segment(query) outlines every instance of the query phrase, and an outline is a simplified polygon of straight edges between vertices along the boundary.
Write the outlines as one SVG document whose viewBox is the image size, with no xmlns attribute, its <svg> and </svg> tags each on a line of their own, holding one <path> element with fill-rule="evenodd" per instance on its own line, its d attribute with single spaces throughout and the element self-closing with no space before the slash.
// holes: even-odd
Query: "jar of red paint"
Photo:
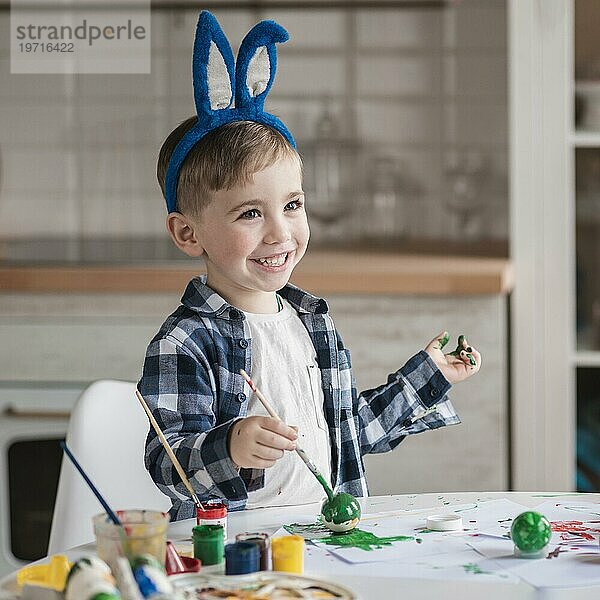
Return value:
<svg viewBox="0 0 600 600">
<path fill-rule="evenodd" d="M 227 539 L 227 506 L 222 502 L 216 501 L 202 503 L 202 508 L 198 506 L 196 508 L 196 515 L 197 525 L 222 525 L 224 532 L 224 539 Z"/>
</svg>

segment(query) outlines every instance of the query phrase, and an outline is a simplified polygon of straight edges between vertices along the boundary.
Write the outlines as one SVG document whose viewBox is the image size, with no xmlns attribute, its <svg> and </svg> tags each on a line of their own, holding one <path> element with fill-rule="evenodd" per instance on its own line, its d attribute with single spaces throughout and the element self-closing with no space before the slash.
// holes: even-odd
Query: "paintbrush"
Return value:
<svg viewBox="0 0 600 600">
<path fill-rule="evenodd" d="M 332 500 L 334 496 L 334 493 L 315 464 L 302 448 L 297 444 L 295 450 L 311 472 L 323 487 L 329 499 Z M 240 373 L 270 416 L 280 421 L 282 421 L 268 401 L 256 386 L 247 373 L 242 369 Z"/>
<path fill-rule="evenodd" d="M 144 399 L 136 388 L 136 396 L 144 409 L 155 431 L 167 453 L 182 481 L 189 492 L 196 506 L 203 510 L 204 509 L 198 498 L 181 465 L 173 451 Z"/>
<path fill-rule="evenodd" d="M 111 508 L 87 475 L 64 441 L 60 441 L 60 446 L 79 472 L 91 490 L 105 510 L 108 516 L 113 522 L 116 525 L 123 528 L 122 523 L 116 514 Z"/>
</svg>

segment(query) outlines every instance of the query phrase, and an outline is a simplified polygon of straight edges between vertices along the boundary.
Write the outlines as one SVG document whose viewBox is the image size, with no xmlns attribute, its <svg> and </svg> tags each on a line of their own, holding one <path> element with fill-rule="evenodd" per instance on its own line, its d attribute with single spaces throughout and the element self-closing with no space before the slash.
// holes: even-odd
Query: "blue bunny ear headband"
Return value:
<svg viewBox="0 0 600 600">
<path fill-rule="evenodd" d="M 254 26 L 242 41 L 235 66 L 230 44 L 214 16 L 209 11 L 201 11 L 197 25 L 193 53 L 192 68 L 194 95 L 197 117 L 197 122 L 183 137 L 174 150 L 169 162 L 165 183 L 165 193 L 168 213 L 176 211 L 177 201 L 177 186 L 180 168 L 186 157 L 195 144 L 210 131 L 229 122 L 245 120 L 258 122 L 272 127 L 278 131 L 296 148 L 295 141 L 285 125 L 276 117 L 264 111 L 264 102 L 274 80 L 277 60 L 275 43 L 284 43 L 289 37 L 286 30 L 273 21 L 263 21 Z"/>
</svg>

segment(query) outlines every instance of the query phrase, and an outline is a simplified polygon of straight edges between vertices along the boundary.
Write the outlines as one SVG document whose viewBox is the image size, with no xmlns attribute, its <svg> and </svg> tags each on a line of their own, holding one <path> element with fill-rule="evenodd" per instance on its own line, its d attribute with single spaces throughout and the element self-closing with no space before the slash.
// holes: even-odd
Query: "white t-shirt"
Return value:
<svg viewBox="0 0 600 600">
<path fill-rule="evenodd" d="M 323 410 L 324 398 L 321 383 L 321 376 L 316 357 L 316 353 L 307 331 L 295 310 L 287 301 L 283 300 L 283 310 L 274 314 L 245 313 L 251 330 L 252 342 L 251 354 L 252 358 L 251 377 L 257 387 L 269 401 L 278 415 L 286 424 L 298 426 L 298 443 L 314 461 L 328 483 L 330 483 L 331 465 L 331 454 L 329 434 Z M 322 487 L 308 469 L 296 452 L 285 451 L 284 456 L 271 467 L 265 470 L 265 486 L 261 489 L 248 494 L 247 508 L 252 508 L 309 503 L 324 499 L 326 495 Z M 258 399 L 252 394 L 248 407 L 248 416 L 260 415 L 269 416 Z"/>
</svg>

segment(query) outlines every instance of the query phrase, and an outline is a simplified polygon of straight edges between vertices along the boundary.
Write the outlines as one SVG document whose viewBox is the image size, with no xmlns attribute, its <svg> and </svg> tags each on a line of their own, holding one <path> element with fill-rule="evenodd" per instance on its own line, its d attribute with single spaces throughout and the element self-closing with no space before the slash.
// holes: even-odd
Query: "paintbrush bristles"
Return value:
<svg viewBox="0 0 600 600">
<path fill-rule="evenodd" d="M 180 477 L 190 493 L 193 500 L 196 505 L 202 508 L 202 506 L 192 486 L 184 472 L 182 467 L 170 446 L 165 436 L 145 401 L 137 389 L 136 390 L 136 396 L 144 409 L 155 431 Z"/>
</svg>

